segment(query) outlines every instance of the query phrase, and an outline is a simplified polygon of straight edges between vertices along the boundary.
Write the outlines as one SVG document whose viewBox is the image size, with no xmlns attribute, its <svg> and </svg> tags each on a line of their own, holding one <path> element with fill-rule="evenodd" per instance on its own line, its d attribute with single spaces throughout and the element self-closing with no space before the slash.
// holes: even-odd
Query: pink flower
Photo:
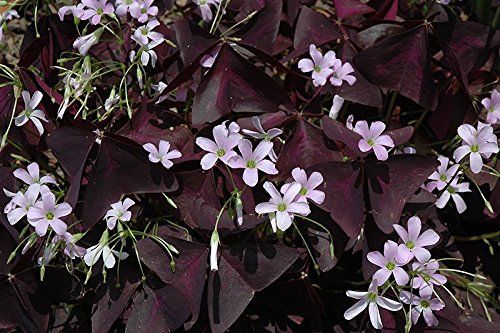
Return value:
<svg viewBox="0 0 500 333">
<path fill-rule="evenodd" d="M 201 161 L 201 165 L 204 171 L 213 167 L 218 160 L 221 160 L 223 163 L 228 164 L 229 160 L 237 155 L 233 150 L 241 139 L 241 134 L 230 132 L 231 126 L 229 131 L 224 124 L 214 126 L 213 133 L 215 141 L 202 137 L 198 137 L 196 140 L 196 144 L 201 148 L 209 153 L 204 155 Z"/>
<path fill-rule="evenodd" d="M 229 161 L 228 165 L 233 168 L 241 168 L 245 169 L 243 173 L 243 180 L 248 186 L 253 187 L 258 183 L 258 170 L 260 170 L 267 174 L 271 174 L 273 175 L 279 173 L 272 162 L 264 159 L 272 148 L 272 143 L 265 141 L 261 141 L 254 151 L 252 151 L 252 144 L 248 139 L 243 139 L 238 142 L 238 147 L 242 156 L 237 155 Z"/>
<path fill-rule="evenodd" d="M 27 170 L 21 169 L 22 168 L 16 169 L 13 173 L 14 177 L 18 178 L 26 184 L 30 186 L 30 187 L 35 184 L 41 186 L 40 191 L 42 194 L 46 192 L 50 192 L 50 189 L 44 184 L 57 184 L 53 177 L 49 176 L 44 176 L 40 177 L 40 170 L 38 165 L 35 161 L 27 166 Z"/>
<path fill-rule="evenodd" d="M 458 179 L 454 179 L 438 199 L 436 203 L 436 208 L 444 208 L 448 202 L 451 197 L 455 203 L 457 210 L 460 214 L 464 212 L 467 207 L 465 202 L 462 198 L 458 193 L 471 192 L 469 188 L 469 182 L 463 182 L 458 185 Z"/>
<path fill-rule="evenodd" d="M 284 231 L 290 227 L 292 222 L 292 218 L 291 214 L 298 214 L 306 216 L 306 215 L 310 214 L 310 209 L 307 203 L 303 202 L 296 202 L 295 199 L 299 193 L 301 186 L 297 183 L 290 185 L 283 195 L 280 193 L 272 183 L 266 182 L 264 185 L 264 189 L 268 192 L 271 197 L 269 202 L 261 203 L 255 207 L 255 211 L 259 214 L 266 214 L 275 213 L 276 225 L 280 230 Z"/>
<path fill-rule="evenodd" d="M 386 126 L 383 122 L 379 121 L 373 122 L 368 128 L 368 123 L 363 120 L 357 122 L 353 130 L 355 132 L 361 135 L 362 137 L 358 144 L 359 149 L 363 152 L 367 152 L 373 150 L 378 160 L 385 161 L 388 157 L 388 152 L 386 147 L 395 147 L 394 143 L 391 137 L 387 135 L 380 135 L 385 131 Z"/>
<path fill-rule="evenodd" d="M 372 263 L 380 267 L 382 267 L 373 275 L 373 279 L 378 281 L 380 284 L 384 284 L 393 274 L 397 284 L 403 286 L 407 284 L 409 280 L 409 276 L 403 268 L 400 267 L 405 263 L 398 262 L 396 258 L 400 256 L 398 248 L 398 244 L 390 240 L 384 244 L 384 256 L 378 251 L 372 251 L 367 254 L 367 259 Z"/>
<path fill-rule="evenodd" d="M 137 0 L 129 6 L 129 10 L 132 17 L 137 19 L 141 23 L 147 22 L 150 16 L 154 17 L 158 15 L 158 6 L 152 6 L 154 0 Z"/>
<path fill-rule="evenodd" d="M 107 223 L 107 227 L 111 230 L 115 227 L 117 222 L 126 222 L 131 220 L 132 214 L 128 209 L 136 203 L 132 199 L 126 198 L 123 202 L 119 201 L 111 205 L 111 209 L 106 212 L 105 218 Z"/>
<path fill-rule="evenodd" d="M 438 234 L 433 229 L 429 229 L 420 234 L 421 228 L 421 221 L 417 216 L 413 216 L 408 221 L 408 230 L 406 230 L 401 226 L 396 224 L 392 225 L 403 242 L 398 248 L 398 261 L 405 264 L 415 257 L 421 262 L 427 262 L 431 257 L 430 252 L 426 249 L 424 247 L 436 244 L 440 238 Z"/>
<path fill-rule="evenodd" d="M 417 275 L 413 278 L 412 287 L 416 289 L 430 289 L 426 292 L 432 291 L 434 285 L 440 286 L 446 283 L 448 279 L 443 275 L 436 272 L 439 268 L 439 262 L 433 259 L 425 263 L 414 262 L 412 265 L 412 269 Z"/>
<path fill-rule="evenodd" d="M 490 124 L 495 124 L 499 122 L 500 120 L 500 93 L 499 91 L 495 89 L 492 93 L 490 98 L 484 98 L 481 102 L 484 107 L 485 107 L 487 114 L 486 118 L 486 122 Z"/>
<path fill-rule="evenodd" d="M 39 196 L 40 186 L 34 185 L 27 189 L 26 193 L 18 192 L 13 198 L 11 202 L 13 203 L 15 208 L 11 209 L 7 214 L 7 219 L 11 225 L 13 225 L 20 221 L 23 217 L 27 215 L 29 211 L 35 204 Z"/>
<path fill-rule="evenodd" d="M 306 171 L 298 167 L 292 170 L 292 176 L 296 183 L 300 184 L 301 188 L 297 197 L 296 200 L 300 202 L 307 202 L 308 199 L 318 204 L 322 204 L 325 198 L 325 192 L 315 189 L 323 183 L 323 176 L 318 172 L 312 172 L 308 179 Z M 283 184 L 281 191 L 284 194 L 293 183 Z"/>
<path fill-rule="evenodd" d="M 60 218 L 69 215 L 72 210 L 71 206 L 65 202 L 56 205 L 55 201 L 55 197 L 53 193 L 49 192 L 42 195 L 42 200 L 37 202 L 29 211 L 27 215 L 28 222 L 35 227 L 36 233 L 40 236 L 44 236 L 46 233 L 49 226 L 53 229 L 56 234 L 62 235 L 66 232 L 67 226 Z"/>
<path fill-rule="evenodd" d="M 82 0 L 81 3 L 85 5 L 87 9 L 84 9 L 83 14 L 80 18 L 83 20 L 90 20 L 93 25 L 99 24 L 101 20 L 103 15 L 108 15 L 114 13 L 114 9 L 113 5 L 107 2 L 107 0 Z"/>
<path fill-rule="evenodd" d="M 461 173 L 457 173 L 459 166 L 458 164 L 453 164 L 448 169 L 449 162 L 449 158 L 443 156 L 439 156 L 438 158 L 440 165 L 437 170 L 429 176 L 429 179 L 435 181 L 436 185 L 436 188 L 440 191 L 446 187 L 453 177 Z"/>
<path fill-rule="evenodd" d="M 477 129 L 468 124 L 461 125 L 457 130 L 459 135 L 462 139 L 462 146 L 456 149 L 453 154 L 454 159 L 459 163 L 465 156 L 469 155 L 471 171 L 475 173 L 479 173 L 483 166 L 483 162 L 482 157 L 489 158 L 492 154 L 496 154 L 499 150 L 496 137 L 493 133 L 493 129 L 491 125 L 485 124 L 479 122 Z"/>
<path fill-rule="evenodd" d="M 152 143 L 143 144 L 143 148 L 150 153 L 148 156 L 149 160 L 153 163 L 161 162 L 164 167 L 168 169 L 172 167 L 173 165 L 172 159 L 180 158 L 183 155 L 177 150 L 169 151 L 170 147 L 170 143 L 164 140 L 160 140 L 158 148 Z"/>
<path fill-rule="evenodd" d="M 160 33 L 152 30 L 161 24 L 156 19 L 152 19 L 145 25 L 138 27 L 135 31 L 133 35 L 133 39 L 139 43 L 141 45 L 147 45 L 149 40 L 154 41 L 163 40 L 164 36 Z"/>
<path fill-rule="evenodd" d="M 444 308 L 445 304 L 437 298 L 432 298 L 432 291 L 429 287 L 425 289 L 420 289 L 419 291 L 420 297 L 412 294 L 406 291 L 401 291 L 400 298 L 404 303 L 413 305 L 411 312 L 411 317 L 413 324 L 417 323 L 422 313 L 425 321 L 428 326 L 437 326 L 439 323 L 437 319 L 433 313 L 433 311 L 439 311 Z"/>
<path fill-rule="evenodd" d="M 74 41 L 73 46 L 73 47 L 78 49 L 79 53 L 82 55 L 86 55 L 89 51 L 91 47 L 98 43 L 101 36 L 104 30 L 102 27 L 97 29 L 93 32 L 89 34 L 79 37 Z M 58 113 L 58 117 L 61 119 L 64 113 L 64 109 Z"/>
<path fill-rule="evenodd" d="M 41 121 L 48 122 L 43 111 L 39 109 L 36 109 L 43 97 L 43 94 L 39 91 L 34 91 L 32 98 L 28 91 L 23 91 L 22 96 L 24 103 L 25 107 L 23 111 L 15 118 L 15 125 L 19 127 L 24 125 L 30 120 L 32 121 L 40 135 L 44 134 L 44 129 Z"/>
<path fill-rule="evenodd" d="M 346 81 L 351 86 L 356 82 L 356 78 L 350 74 L 354 72 L 352 65 L 348 62 L 342 64 L 341 60 L 337 59 L 333 65 L 333 72 L 330 78 L 330 83 L 334 86 L 342 86 L 342 81 Z"/>
<path fill-rule="evenodd" d="M 367 292 L 352 291 L 348 290 L 346 293 L 347 296 L 359 300 L 351 307 L 345 311 L 344 316 L 345 320 L 351 320 L 362 312 L 368 307 L 370 320 L 374 328 L 378 329 L 382 329 L 383 327 L 378 307 L 384 308 L 390 311 L 399 311 L 402 307 L 401 303 L 378 295 L 378 281 L 374 279 L 371 283 Z"/>
<path fill-rule="evenodd" d="M 298 68 L 299 67 L 303 73 L 312 72 L 312 77 L 314 86 L 323 86 L 326 82 L 327 78 L 334 72 L 332 67 L 337 59 L 334 51 L 329 51 L 323 56 L 321 52 L 319 52 L 314 44 L 311 44 L 309 48 L 309 52 L 312 59 L 301 59 L 298 64 Z"/>
</svg>

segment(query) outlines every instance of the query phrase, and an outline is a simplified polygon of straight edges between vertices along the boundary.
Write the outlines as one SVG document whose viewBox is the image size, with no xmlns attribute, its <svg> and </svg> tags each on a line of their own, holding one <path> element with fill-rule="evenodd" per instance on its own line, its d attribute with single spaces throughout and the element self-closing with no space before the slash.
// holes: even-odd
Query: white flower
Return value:
<svg viewBox="0 0 500 333">
<path fill-rule="evenodd" d="M 160 24 L 157 19 L 152 19 L 145 25 L 138 27 L 135 31 L 132 38 L 136 41 L 141 45 L 145 45 L 147 44 L 149 40 L 154 41 L 163 40 L 164 36 L 161 33 L 153 31 L 154 28 L 160 25 Z"/>
<path fill-rule="evenodd" d="M 335 95 L 333 99 L 333 103 L 329 113 L 329 117 L 333 119 L 336 119 L 340 111 L 345 100 L 344 99 L 344 98 L 338 95 Z"/>
<path fill-rule="evenodd" d="M 13 225 L 15 224 L 28 214 L 29 210 L 34 206 L 39 196 L 40 186 L 30 186 L 26 192 L 26 193 L 19 192 L 13 197 L 11 202 L 15 205 L 14 208 L 7 213 L 7 218 L 10 224 Z"/>
<path fill-rule="evenodd" d="M 37 129 L 40 135 L 44 134 L 44 129 L 42 124 L 40 120 L 48 122 L 43 111 L 39 109 L 36 109 L 43 97 L 43 94 L 39 91 L 35 91 L 31 98 L 29 91 L 23 91 L 22 96 L 24 103 L 25 107 L 23 111 L 15 118 L 15 125 L 20 127 L 27 123 L 30 119 Z"/>
<path fill-rule="evenodd" d="M 316 87 L 323 86 L 326 82 L 328 77 L 332 75 L 334 71 L 331 67 L 333 66 L 338 59 L 337 59 L 334 51 L 329 51 L 323 56 L 321 52 L 318 50 L 314 44 L 311 44 L 309 48 L 311 59 L 304 58 L 299 61 L 298 66 L 303 73 L 312 72 L 313 85 Z"/>
<path fill-rule="evenodd" d="M 105 218 L 107 222 L 107 226 L 111 231 L 116 225 L 117 221 L 123 222 L 130 221 L 132 214 L 129 210 L 130 207 L 136 203 L 132 199 L 126 198 L 123 202 L 119 201 L 111 205 L 111 209 L 105 214 Z"/>
<path fill-rule="evenodd" d="M 13 173 L 14 177 L 19 179 L 31 187 L 33 185 L 41 185 L 40 192 L 43 194 L 51 190 L 44 184 L 57 184 L 53 177 L 47 175 L 40 177 L 40 172 L 38 164 L 35 161 L 27 166 L 27 170 L 22 169 L 20 168 L 16 169 Z"/>
<path fill-rule="evenodd" d="M 439 156 L 438 158 L 440 165 L 434 173 L 429 176 L 429 180 L 435 181 L 436 185 L 436 188 L 440 191 L 445 188 L 448 183 L 453 177 L 461 174 L 461 172 L 457 172 L 460 164 L 453 164 L 448 168 L 450 162 L 448 157 L 443 156 Z"/>
<path fill-rule="evenodd" d="M 378 295 L 378 288 L 377 281 L 373 280 L 367 292 L 352 291 L 350 290 L 346 292 L 347 296 L 359 300 L 359 301 L 350 308 L 344 312 L 344 317 L 346 320 L 350 320 L 358 315 L 368 307 L 370 320 L 374 328 L 379 329 L 383 327 L 378 307 L 379 306 L 390 311 L 397 311 L 403 308 L 402 307 L 401 303 Z"/>
<path fill-rule="evenodd" d="M 152 41 L 147 44 L 141 46 L 142 52 L 140 52 L 140 56 L 141 62 L 143 66 L 147 66 L 151 61 L 151 66 L 154 68 L 156 64 L 157 59 L 157 55 L 153 49 L 164 41 L 161 38 L 160 40 Z M 134 56 L 135 58 L 135 53 Z"/>
<path fill-rule="evenodd" d="M 164 167 L 168 169 L 173 166 L 173 162 L 169 160 L 179 158 L 183 155 L 177 150 L 173 150 L 169 151 L 170 147 L 170 143 L 164 140 L 160 140 L 158 148 L 153 144 L 151 143 L 144 144 L 143 147 L 145 150 L 149 152 L 148 158 L 152 163 L 156 163 L 161 162 Z"/>
<path fill-rule="evenodd" d="M 212 234 L 211 236 L 210 245 L 210 268 L 213 272 L 218 270 L 218 256 L 219 236 L 217 230 L 215 229 Z"/>
<path fill-rule="evenodd" d="M 92 266 L 102 257 L 105 267 L 109 269 L 113 268 L 116 262 L 115 256 L 122 260 L 126 259 L 128 256 L 128 254 L 124 252 L 120 252 L 112 249 L 107 245 L 97 244 L 87 249 L 87 252 L 84 257 L 84 260 L 87 266 Z"/>
<path fill-rule="evenodd" d="M 79 53 L 82 55 L 86 55 L 92 46 L 98 43 L 101 36 L 103 32 L 104 28 L 99 28 L 94 31 L 94 32 L 77 38 L 73 44 L 73 47 L 78 49 Z"/>
<path fill-rule="evenodd" d="M 34 226 L 37 234 L 41 237 L 45 235 L 49 226 L 53 229 L 56 234 L 62 235 L 66 232 L 67 226 L 60 218 L 64 217 L 70 214 L 72 210 L 71 206 L 65 202 L 56 205 L 55 197 L 53 193 L 49 192 L 42 195 L 42 200 L 38 201 L 34 206 L 29 209 L 27 216 L 29 223 Z"/>
<path fill-rule="evenodd" d="M 471 192 L 469 188 L 469 182 L 463 182 L 458 185 L 458 179 L 455 178 L 441 195 L 438 199 L 436 203 L 436 207 L 440 208 L 444 208 L 444 207 L 448 202 L 451 197 L 455 203 L 457 210 L 460 214 L 464 212 L 467 207 L 464 200 L 462 198 L 458 193 Z"/>
</svg>

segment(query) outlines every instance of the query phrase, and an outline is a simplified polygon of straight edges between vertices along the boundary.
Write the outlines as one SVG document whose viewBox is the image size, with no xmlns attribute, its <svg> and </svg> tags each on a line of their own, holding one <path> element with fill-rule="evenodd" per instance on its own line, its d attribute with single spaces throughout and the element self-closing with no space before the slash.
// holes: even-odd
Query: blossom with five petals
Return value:
<svg viewBox="0 0 500 333">
<path fill-rule="evenodd" d="M 31 97 L 28 91 L 23 91 L 22 96 L 24 103 L 25 107 L 23 111 L 15 118 L 15 125 L 19 127 L 24 125 L 30 120 L 32 121 L 40 135 L 44 134 L 44 129 L 41 121 L 48 122 L 43 111 L 39 109 L 36 109 L 43 97 L 43 94 L 39 91 L 35 91 Z"/>
<path fill-rule="evenodd" d="M 170 151 L 170 143 L 164 140 L 160 140 L 158 148 L 152 143 L 147 143 L 143 145 L 144 149 L 149 152 L 148 158 L 152 163 L 156 163 L 161 162 L 164 167 L 168 169 L 172 167 L 173 163 L 170 159 L 176 159 L 181 157 L 183 155 L 179 151 L 174 149 Z"/>
<path fill-rule="evenodd" d="M 402 226 L 395 224 L 393 226 L 395 230 L 403 242 L 404 243 L 399 245 L 398 252 L 398 261 L 402 263 L 407 263 L 415 257 L 421 262 L 427 262 L 431 257 L 430 252 L 424 247 L 434 245 L 440 240 L 439 236 L 433 229 L 429 229 L 420 234 L 422 224 L 420 218 L 415 215 L 408 220 L 408 230 L 404 229 Z"/>
<path fill-rule="evenodd" d="M 388 157 L 388 152 L 386 147 L 395 147 L 394 143 L 392 139 L 389 135 L 382 135 L 387 125 L 380 121 L 373 122 L 369 127 L 367 121 L 362 120 L 357 122 L 353 129 L 353 131 L 361 135 L 362 137 L 358 144 L 359 149 L 363 152 L 367 152 L 373 150 L 378 160 L 385 161 Z"/>
<path fill-rule="evenodd" d="M 35 227 L 36 233 L 40 236 L 44 236 L 46 233 L 49 226 L 53 229 L 56 234 L 63 235 L 67 229 L 67 225 L 60 219 L 70 214 L 72 210 L 71 206 L 65 202 L 56 205 L 55 197 L 53 193 L 49 192 L 42 195 L 42 199 L 29 209 L 27 216 L 29 223 Z"/>
<path fill-rule="evenodd" d="M 312 172 L 308 179 L 306 171 L 298 167 L 292 170 L 292 176 L 295 182 L 300 184 L 301 186 L 298 196 L 295 200 L 302 202 L 307 202 L 309 199 L 317 204 L 322 204 L 325 198 L 325 192 L 315 189 L 323 183 L 323 176 L 318 172 Z M 282 185 L 281 192 L 284 193 L 288 190 L 289 186 L 294 183 L 290 183 Z"/>
<path fill-rule="evenodd" d="M 196 139 L 196 143 L 199 147 L 208 152 L 208 153 L 204 155 L 200 162 L 203 170 L 207 170 L 213 167 L 218 160 L 221 160 L 223 163 L 228 164 L 229 160 L 237 155 L 233 149 L 237 146 L 241 138 L 240 134 L 231 132 L 226 128 L 225 124 L 214 126 L 213 131 L 214 141 L 204 137 L 199 137 Z"/>
<path fill-rule="evenodd" d="M 106 219 L 108 229 L 112 230 L 116 226 L 117 222 L 126 222 L 131 220 L 132 214 L 129 210 L 130 207 L 136 203 L 130 198 L 127 198 L 123 201 L 119 201 L 115 203 L 111 204 L 111 209 L 106 212 L 105 217 L 105 221 Z"/>
<path fill-rule="evenodd" d="M 460 126 L 457 131 L 462 140 L 462 145 L 455 150 L 453 154 L 454 159 L 459 163 L 465 156 L 469 155 L 470 166 L 473 173 L 479 173 L 483 166 L 483 162 L 482 158 L 489 158 L 492 154 L 496 154 L 499 150 L 496 138 L 493 132 L 492 126 L 488 124 L 484 124 L 479 122 L 477 128 L 477 129 L 467 123 Z"/>
<path fill-rule="evenodd" d="M 380 267 L 382 267 L 374 273 L 373 279 L 378 281 L 380 284 L 384 284 L 393 274 L 397 284 L 403 286 L 407 284 L 410 278 L 406 271 L 400 267 L 406 263 L 398 262 L 397 258 L 400 257 L 398 244 L 390 240 L 384 244 L 384 252 L 383 256 L 379 251 L 372 251 L 367 254 L 367 259 L 372 263 Z"/>
<path fill-rule="evenodd" d="M 334 64 L 337 59 L 334 51 L 329 51 L 323 56 L 321 52 L 318 50 L 314 44 L 311 44 L 309 48 L 309 52 L 312 59 L 301 59 L 298 64 L 298 68 L 299 67 L 303 73 L 312 72 L 313 85 L 317 87 L 318 86 L 323 86 L 326 82 L 328 78 L 333 74 L 334 70 L 331 68 Z"/>
</svg>

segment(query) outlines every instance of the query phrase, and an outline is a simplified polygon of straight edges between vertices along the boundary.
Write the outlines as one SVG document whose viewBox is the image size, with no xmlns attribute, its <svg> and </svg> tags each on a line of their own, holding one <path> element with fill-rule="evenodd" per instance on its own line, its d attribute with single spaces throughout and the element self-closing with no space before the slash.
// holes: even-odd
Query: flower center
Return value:
<svg viewBox="0 0 500 333">
<path fill-rule="evenodd" d="M 148 33 L 148 29 L 145 27 L 144 26 L 141 30 L 141 31 L 143 35 L 147 35 Z"/>
<path fill-rule="evenodd" d="M 394 262 L 390 262 L 386 264 L 386 267 L 387 269 L 392 271 L 392 270 L 396 268 L 396 264 Z"/>
<path fill-rule="evenodd" d="M 407 241 L 409 242 L 405 242 L 407 243 L 405 244 L 407 248 L 411 250 L 412 249 L 415 247 L 415 243 L 412 241 Z"/>
<path fill-rule="evenodd" d="M 368 292 L 367 298 L 371 301 L 375 301 L 377 297 L 377 294 L 372 292 L 370 292 L 369 294 Z"/>
<path fill-rule="evenodd" d="M 368 145 L 373 146 L 375 145 L 375 140 L 371 138 L 370 137 L 367 141 Z"/>
<path fill-rule="evenodd" d="M 430 304 L 429 303 L 427 300 L 422 300 L 420 303 L 420 305 L 424 308 L 428 308 Z"/>
<path fill-rule="evenodd" d="M 220 149 L 218 150 L 217 150 L 216 154 L 219 158 L 224 156 L 226 152 L 224 149 Z"/>
<path fill-rule="evenodd" d="M 287 207 L 285 203 L 281 203 L 277 205 L 277 210 L 280 212 L 285 212 Z"/>
<path fill-rule="evenodd" d="M 440 177 L 441 182 L 442 181 L 446 181 L 447 179 L 447 175 L 445 174 L 441 174 Z"/>
<path fill-rule="evenodd" d="M 490 107 L 488 110 L 489 113 L 491 113 L 495 112 L 495 108 L 494 107 Z"/>
<path fill-rule="evenodd" d="M 29 118 L 33 110 L 29 107 L 26 107 L 25 109 L 25 113 L 26 117 L 27 117 Z"/>
<path fill-rule="evenodd" d="M 47 212 L 46 215 L 46 219 L 49 220 L 53 220 L 54 218 L 54 213 L 52 212 Z"/>
<path fill-rule="evenodd" d="M 147 11 L 144 7 L 142 10 L 141 8 L 141 13 L 144 14 L 148 13 L 147 12 Z"/>
<path fill-rule="evenodd" d="M 320 71 L 321 73 L 322 68 L 319 66 L 314 66 L 314 71 L 319 73 Z"/>
<path fill-rule="evenodd" d="M 302 187 L 300 191 L 299 192 L 299 193 L 301 196 L 305 196 L 306 195 L 308 191 L 307 188 L 303 187 Z"/>
<path fill-rule="evenodd" d="M 205 5 L 207 2 L 207 0 L 201 0 L 199 1 L 200 5 Z"/>
<path fill-rule="evenodd" d="M 471 152 L 475 153 L 479 151 L 479 146 L 477 145 L 472 145 L 470 149 L 471 149 Z"/>
<path fill-rule="evenodd" d="M 253 160 L 249 160 L 246 165 L 248 169 L 249 168 L 252 169 L 256 167 L 256 162 Z"/>
<path fill-rule="evenodd" d="M 125 0 L 125 4 L 130 5 L 132 4 L 133 0 Z"/>
<path fill-rule="evenodd" d="M 425 282 L 429 282 L 431 278 L 428 274 L 422 274 L 422 278 Z"/>
<path fill-rule="evenodd" d="M 454 187 L 450 186 L 447 188 L 447 191 L 451 194 L 452 194 L 456 193 L 456 189 Z"/>
<path fill-rule="evenodd" d="M 103 9 L 102 8 L 98 8 L 96 11 L 98 15 L 102 15 L 103 13 Z"/>
</svg>

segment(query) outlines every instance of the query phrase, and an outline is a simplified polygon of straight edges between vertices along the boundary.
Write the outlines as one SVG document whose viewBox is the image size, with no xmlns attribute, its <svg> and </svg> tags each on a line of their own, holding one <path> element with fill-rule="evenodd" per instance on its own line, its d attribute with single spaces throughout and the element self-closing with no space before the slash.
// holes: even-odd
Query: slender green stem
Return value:
<svg viewBox="0 0 500 333">
<path fill-rule="evenodd" d="M 313 262 L 313 266 L 315 270 L 318 274 L 320 273 L 319 268 L 319 266 L 316 261 L 308 245 L 306 240 L 300 231 L 295 222 L 292 222 L 292 224 L 295 228 L 301 239 L 310 257 L 312 262 Z"/>
</svg>

